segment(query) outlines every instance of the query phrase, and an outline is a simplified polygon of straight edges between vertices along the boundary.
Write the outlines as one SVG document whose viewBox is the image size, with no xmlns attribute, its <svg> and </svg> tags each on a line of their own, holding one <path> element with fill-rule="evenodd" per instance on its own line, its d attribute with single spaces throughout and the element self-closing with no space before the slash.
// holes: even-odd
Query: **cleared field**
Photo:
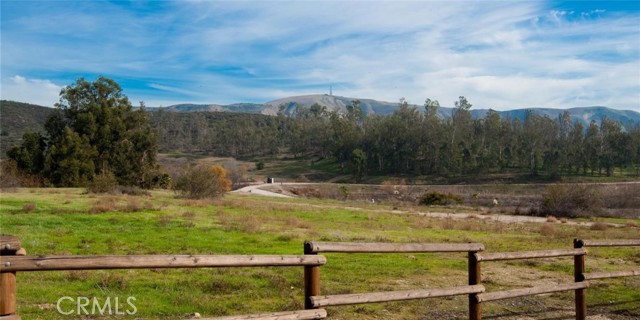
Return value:
<svg viewBox="0 0 640 320">
<path fill-rule="evenodd" d="M 480 215 L 461 220 L 431 218 L 417 215 L 397 215 L 378 210 L 379 206 L 356 201 L 283 199 L 230 195 L 222 199 L 197 201 L 176 198 L 172 192 L 155 191 L 148 196 L 100 195 L 84 194 L 82 189 L 20 189 L 14 192 L 3 191 L 0 200 L 0 232 L 20 237 L 29 255 L 174 254 L 302 254 L 304 240 L 367 242 L 482 242 L 490 252 L 570 248 L 573 239 L 637 238 L 640 232 L 631 222 L 624 227 L 584 227 L 552 222 L 541 224 L 509 224 L 486 220 Z M 302 268 L 210 269 L 22 272 L 18 274 L 18 314 L 25 319 L 66 319 L 56 310 L 56 302 L 64 296 L 136 298 L 137 318 L 150 319 L 186 318 L 195 311 L 204 316 L 215 316 L 301 309 L 303 305 Z M 325 253 L 328 261 L 322 268 L 322 295 L 447 287 L 466 284 L 466 254 L 341 254 Z M 328 308 L 330 319 L 463 319 L 467 316 L 466 297 Z M 483 268 L 483 283 L 491 290 L 570 282 L 573 276 L 571 259 L 556 258 L 544 260 L 495 262 Z M 640 315 L 640 278 L 631 278 L 594 282 L 588 292 L 589 313 L 611 319 L 637 319 Z M 484 305 L 485 319 L 569 318 L 574 308 L 570 292 L 506 300 Z M 589 248 L 587 271 L 613 271 L 637 269 L 640 262 L 640 251 L 636 248 Z"/>
</svg>

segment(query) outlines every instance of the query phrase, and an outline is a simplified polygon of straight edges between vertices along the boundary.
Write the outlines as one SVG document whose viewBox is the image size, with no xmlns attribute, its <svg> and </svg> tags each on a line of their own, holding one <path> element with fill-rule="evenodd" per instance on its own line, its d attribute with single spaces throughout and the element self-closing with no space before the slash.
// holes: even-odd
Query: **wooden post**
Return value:
<svg viewBox="0 0 640 320">
<path fill-rule="evenodd" d="M 575 300 L 576 316 L 576 320 L 585 320 L 587 315 L 586 296 L 586 288 L 575 289 Z M 574 255 L 574 274 L 575 282 L 580 282 L 584 281 L 584 273 L 586 272 L 585 263 L 585 255 L 584 254 L 580 255 Z M 584 243 L 580 240 L 574 238 L 574 248 L 578 249 L 583 247 Z"/>
<path fill-rule="evenodd" d="M 311 297 L 320 295 L 320 266 L 304 266 L 304 276 L 305 298 L 305 309 L 315 309 L 311 300 Z M 313 250 L 311 242 L 304 242 L 304 251 L 305 255 L 316 255 L 317 253 Z"/>
<path fill-rule="evenodd" d="M 481 267 L 480 263 L 477 258 L 477 252 L 472 251 L 468 253 L 468 285 L 479 285 L 481 282 Z M 481 320 L 482 316 L 482 307 L 481 303 L 477 300 L 477 293 L 473 293 L 468 295 L 469 303 L 469 320 Z"/>
<path fill-rule="evenodd" d="M 16 272 L 4 272 L 5 264 L 11 262 L 6 262 L 0 259 L 0 319 L 20 320 L 20 317 L 16 315 Z M 20 239 L 16 237 L 7 235 L 0 235 L 0 256 L 6 256 L 23 255 L 27 253 L 20 248 L 21 244 Z"/>
</svg>

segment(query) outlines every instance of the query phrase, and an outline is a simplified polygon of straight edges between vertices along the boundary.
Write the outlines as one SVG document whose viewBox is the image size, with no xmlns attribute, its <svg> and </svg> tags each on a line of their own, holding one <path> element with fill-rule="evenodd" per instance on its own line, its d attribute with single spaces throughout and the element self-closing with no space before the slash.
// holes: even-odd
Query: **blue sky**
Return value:
<svg viewBox="0 0 640 320">
<path fill-rule="evenodd" d="M 331 84 L 334 95 L 392 101 L 405 97 L 409 102 L 421 105 L 426 98 L 439 100 L 443 106 L 450 106 L 463 94 L 478 108 L 508 109 L 536 107 L 561 108 L 601 105 L 619 109 L 640 111 L 640 1 L 295 1 L 21 1 L 1 0 L 0 63 L 1 98 L 51 106 L 57 101 L 60 89 L 81 77 L 92 81 L 100 75 L 115 79 L 132 102 L 144 101 L 149 106 L 165 106 L 178 103 L 206 103 L 265 102 L 289 96 L 328 92 Z"/>
</svg>

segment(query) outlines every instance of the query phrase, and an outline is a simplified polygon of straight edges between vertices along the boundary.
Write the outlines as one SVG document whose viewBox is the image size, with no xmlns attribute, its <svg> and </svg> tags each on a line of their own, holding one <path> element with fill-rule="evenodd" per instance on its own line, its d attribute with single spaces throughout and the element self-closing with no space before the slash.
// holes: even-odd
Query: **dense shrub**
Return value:
<svg viewBox="0 0 640 320">
<path fill-rule="evenodd" d="M 424 194 L 420 197 L 419 202 L 422 205 L 444 205 L 459 204 L 463 203 L 463 198 L 457 195 L 450 193 L 445 194 L 434 191 L 432 192 L 428 192 Z"/>
<path fill-rule="evenodd" d="M 118 187 L 117 179 L 111 171 L 107 171 L 95 176 L 94 176 L 93 180 L 88 184 L 87 188 L 87 192 L 92 193 L 114 193 Z"/>
<path fill-rule="evenodd" d="M 584 185 L 549 185 L 543 197 L 540 213 L 544 215 L 553 215 L 557 217 L 591 216 L 600 213 L 602 209 L 602 197 L 598 189 Z"/>
<path fill-rule="evenodd" d="M 188 169 L 178 180 L 175 187 L 183 196 L 194 199 L 211 198 L 220 196 L 231 190 L 231 184 L 232 184 L 227 175 L 227 171 L 222 167 L 218 165 L 211 166 L 207 165 L 198 165 Z"/>
</svg>

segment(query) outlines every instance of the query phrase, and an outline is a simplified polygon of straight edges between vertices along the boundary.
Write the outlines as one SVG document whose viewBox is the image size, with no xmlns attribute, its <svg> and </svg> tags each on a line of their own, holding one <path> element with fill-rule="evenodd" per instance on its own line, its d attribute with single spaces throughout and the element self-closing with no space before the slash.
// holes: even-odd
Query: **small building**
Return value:
<svg viewBox="0 0 640 320">
<path fill-rule="evenodd" d="M 271 177 L 268 177 L 267 179 L 267 183 L 271 184 L 275 183 L 275 178 Z"/>
</svg>

